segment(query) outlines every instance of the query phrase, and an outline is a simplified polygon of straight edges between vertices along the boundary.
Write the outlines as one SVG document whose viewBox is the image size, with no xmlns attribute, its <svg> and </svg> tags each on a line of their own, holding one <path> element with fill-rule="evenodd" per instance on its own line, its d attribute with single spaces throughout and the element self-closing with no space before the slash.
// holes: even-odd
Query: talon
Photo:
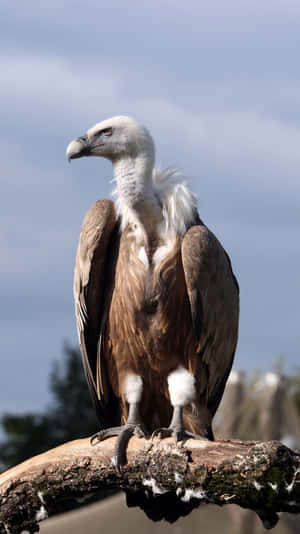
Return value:
<svg viewBox="0 0 300 534">
<path fill-rule="evenodd" d="M 171 427 L 165 428 L 159 428 L 154 431 L 151 436 L 151 440 L 152 439 L 157 436 L 161 439 L 164 439 L 173 435 L 176 444 L 187 441 L 189 439 L 195 439 L 199 438 L 199 437 L 187 431 L 183 428 L 176 428 L 169 426 Z"/>
<path fill-rule="evenodd" d="M 182 447 L 188 439 L 192 439 L 207 440 L 207 438 L 203 436 L 200 436 L 186 430 L 185 429 L 183 421 L 183 407 L 179 405 L 175 405 L 174 407 L 172 419 L 168 428 L 163 427 L 155 430 L 152 434 L 151 439 L 158 435 L 162 439 L 173 435 L 176 446 L 180 442 Z"/>
<path fill-rule="evenodd" d="M 126 451 L 128 443 L 133 434 L 134 435 L 146 438 L 147 436 L 140 423 L 128 423 L 123 426 L 104 429 L 95 434 L 90 438 L 90 442 L 93 447 L 96 443 L 100 442 L 109 437 L 117 436 L 117 439 L 115 447 L 115 454 L 113 458 L 113 462 L 118 472 L 120 472 L 120 467 L 126 463 Z"/>
<path fill-rule="evenodd" d="M 154 431 L 151 436 L 151 440 L 155 437 L 160 437 L 158 438 L 163 439 L 171 436 L 172 434 L 172 429 L 164 427 L 160 428 L 159 428 Z"/>
<path fill-rule="evenodd" d="M 129 402 L 129 409 L 128 418 L 126 424 L 122 426 L 104 429 L 92 436 L 90 441 L 91 445 L 94 445 L 96 441 L 99 442 L 109 437 L 117 436 L 117 439 L 115 447 L 115 453 L 113 458 L 113 462 L 118 472 L 120 472 L 121 466 L 125 465 L 127 461 L 126 458 L 126 451 L 129 440 L 133 435 L 146 438 L 148 437 L 139 414 L 138 402 Z M 134 381 L 134 385 L 136 388 L 136 381 Z M 140 386 L 139 382 L 137 386 Z"/>
<path fill-rule="evenodd" d="M 156 437 L 161 437 L 161 429 L 157 429 L 153 431 L 151 435 L 151 440 L 152 440 Z"/>
<path fill-rule="evenodd" d="M 103 429 L 96 433 L 90 438 L 90 442 L 93 446 L 98 442 L 100 442 L 107 438 L 117 436 L 119 436 L 123 428 L 124 427 L 113 427 L 111 428 Z M 97 440 L 95 444 L 94 441 Z"/>
<path fill-rule="evenodd" d="M 196 439 L 196 436 L 193 434 L 189 432 L 184 429 L 179 429 L 181 430 L 174 430 L 174 438 L 177 445 L 178 442 L 182 442 L 182 444 L 189 439 Z"/>
<path fill-rule="evenodd" d="M 142 428 L 141 425 L 137 425 L 136 427 L 135 425 L 134 431 L 134 435 L 140 438 L 145 438 L 146 436 L 145 432 Z"/>
<path fill-rule="evenodd" d="M 90 440 L 90 444 L 93 446 L 95 446 L 98 442 L 102 441 L 103 438 L 101 437 L 102 431 L 100 431 L 91 436 Z"/>
<path fill-rule="evenodd" d="M 115 449 L 115 459 L 116 463 L 115 463 L 117 471 L 120 472 L 120 468 L 127 463 L 126 452 L 127 447 L 129 440 L 133 435 L 137 435 L 138 437 L 142 437 L 146 438 L 147 437 L 145 433 L 140 424 L 133 424 L 129 423 L 124 426 L 118 437 Z"/>
</svg>

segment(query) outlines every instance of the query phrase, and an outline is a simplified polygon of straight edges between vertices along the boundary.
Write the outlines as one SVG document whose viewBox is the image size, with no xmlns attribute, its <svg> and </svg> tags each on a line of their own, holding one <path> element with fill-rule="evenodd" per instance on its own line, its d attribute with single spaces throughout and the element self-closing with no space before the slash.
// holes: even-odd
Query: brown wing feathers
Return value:
<svg viewBox="0 0 300 534">
<path fill-rule="evenodd" d="M 93 403 L 101 426 L 108 426 L 111 422 L 111 417 L 109 403 L 113 401 L 111 389 L 107 382 L 105 366 L 101 354 L 101 333 L 105 311 L 105 295 L 108 283 L 107 276 L 108 253 L 116 225 L 116 216 L 113 202 L 109 200 L 100 200 L 95 203 L 89 211 L 84 219 L 80 236 L 76 259 L 74 278 L 74 287 L 75 309 L 78 332 L 82 355 L 84 369 Z"/>
<path fill-rule="evenodd" d="M 228 375 L 231 369 L 237 339 L 239 299 L 237 282 L 232 272 L 229 257 L 213 233 L 205 225 L 202 224 L 189 228 L 182 241 L 182 260 L 188 294 L 190 303 L 192 320 L 198 342 L 198 351 L 192 358 L 191 366 L 199 380 L 198 390 L 203 392 L 204 387 L 207 405 L 211 414 L 215 413 L 222 396 Z M 201 377 L 205 377 L 205 385 L 200 383 Z"/>
</svg>

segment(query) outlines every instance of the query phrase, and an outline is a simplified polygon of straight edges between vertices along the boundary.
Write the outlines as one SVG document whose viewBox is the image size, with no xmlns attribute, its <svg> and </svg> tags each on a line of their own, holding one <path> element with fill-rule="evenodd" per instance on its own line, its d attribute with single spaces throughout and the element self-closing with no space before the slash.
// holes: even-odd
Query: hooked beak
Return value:
<svg viewBox="0 0 300 534">
<path fill-rule="evenodd" d="M 90 155 L 90 149 L 89 142 L 86 134 L 70 142 L 67 148 L 66 152 L 66 156 L 69 162 L 72 159 L 76 159 L 81 157 Z"/>
</svg>

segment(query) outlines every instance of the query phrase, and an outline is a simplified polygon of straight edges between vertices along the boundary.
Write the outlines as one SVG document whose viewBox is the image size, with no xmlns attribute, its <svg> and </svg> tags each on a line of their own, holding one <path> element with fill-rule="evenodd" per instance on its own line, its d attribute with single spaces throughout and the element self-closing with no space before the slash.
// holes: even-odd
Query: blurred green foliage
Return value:
<svg viewBox="0 0 300 534">
<path fill-rule="evenodd" d="M 65 345 L 63 351 L 63 359 L 60 363 L 54 362 L 49 381 L 50 390 L 52 397 L 52 401 L 45 413 L 26 413 L 22 415 L 5 414 L 0 421 L 7 438 L 0 444 L 0 463 L 2 468 L 10 467 L 36 454 L 43 452 L 48 449 L 70 440 L 88 436 L 97 431 L 97 422 L 90 398 L 82 366 L 81 358 L 79 349 Z"/>
</svg>

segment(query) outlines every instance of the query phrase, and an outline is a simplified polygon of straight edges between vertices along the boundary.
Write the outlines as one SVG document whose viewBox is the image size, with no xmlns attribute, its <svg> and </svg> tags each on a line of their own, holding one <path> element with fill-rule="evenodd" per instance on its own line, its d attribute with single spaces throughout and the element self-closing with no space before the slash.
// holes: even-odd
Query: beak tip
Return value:
<svg viewBox="0 0 300 534">
<path fill-rule="evenodd" d="M 80 157 L 84 155 L 85 145 L 82 139 L 78 138 L 69 143 L 69 144 L 66 151 L 66 157 L 69 163 L 71 162 L 71 159 L 75 159 Z"/>
</svg>

